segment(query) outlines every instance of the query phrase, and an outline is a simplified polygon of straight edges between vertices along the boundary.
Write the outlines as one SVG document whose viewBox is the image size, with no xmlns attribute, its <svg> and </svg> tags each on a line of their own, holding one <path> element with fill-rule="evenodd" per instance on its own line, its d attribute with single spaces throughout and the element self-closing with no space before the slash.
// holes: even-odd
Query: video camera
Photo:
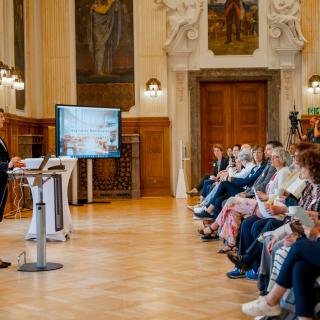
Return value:
<svg viewBox="0 0 320 320">
<path fill-rule="evenodd" d="M 298 116 L 299 112 L 297 111 L 289 111 L 289 118 L 291 125 L 291 127 L 297 127 L 299 122 Z"/>
</svg>

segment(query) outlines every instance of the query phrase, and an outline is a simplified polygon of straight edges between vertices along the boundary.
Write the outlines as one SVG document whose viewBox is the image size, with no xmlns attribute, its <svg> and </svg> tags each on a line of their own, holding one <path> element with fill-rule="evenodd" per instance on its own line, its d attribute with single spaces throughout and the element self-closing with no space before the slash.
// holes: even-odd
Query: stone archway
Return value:
<svg viewBox="0 0 320 320">
<path fill-rule="evenodd" d="M 274 139 L 279 140 L 279 119 L 281 76 L 280 70 L 272 70 L 265 68 L 253 68 L 247 69 L 243 68 L 235 69 L 202 69 L 198 71 L 189 71 L 188 76 L 188 83 L 190 94 L 190 114 L 191 158 L 191 181 L 193 186 L 201 177 L 201 138 L 200 134 L 201 130 L 200 115 L 200 82 L 214 82 L 249 81 L 262 81 L 266 82 L 267 90 L 267 113 L 266 117 L 267 123 L 267 130 L 266 135 L 268 140 Z"/>
</svg>

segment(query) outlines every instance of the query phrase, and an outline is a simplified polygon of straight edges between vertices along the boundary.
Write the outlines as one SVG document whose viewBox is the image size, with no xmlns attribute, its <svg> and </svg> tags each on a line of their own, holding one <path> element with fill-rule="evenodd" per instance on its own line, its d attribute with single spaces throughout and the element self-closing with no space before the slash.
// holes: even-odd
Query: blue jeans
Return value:
<svg viewBox="0 0 320 320">
<path fill-rule="evenodd" d="M 285 288 L 289 288 L 293 287 L 295 297 L 296 311 L 296 315 L 302 317 L 313 317 L 313 311 L 316 304 L 316 299 L 314 285 L 314 281 L 320 274 L 320 242 L 307 239 L 300 239 L 293 245 L 286 258 L 283 264 L 279 275 L 276 281 L 277 284 Z"/>
</svg>

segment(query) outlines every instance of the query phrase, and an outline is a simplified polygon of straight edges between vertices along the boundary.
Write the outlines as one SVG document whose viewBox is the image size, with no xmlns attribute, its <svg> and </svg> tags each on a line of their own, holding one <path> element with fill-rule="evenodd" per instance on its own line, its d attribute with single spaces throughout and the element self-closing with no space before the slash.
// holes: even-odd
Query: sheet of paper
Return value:
<svg viewBox="0 0 320 320">
<path fill-rule="evenodd" d="M 303 208 L 299 208 L 295 214 L 295 217 L 300 220 L 300 223 L 305 226 L 312 228 L 315 226 L 314 222 L 310 217 L 308 214 L 306 214 Z"/>
<path fill-rule="evenodd" d="M 255 189 L 254 187 L 253 190 L 255 195 L 259 210 L 261 214 L 264 218 L 269 218 L 273 217 L 267 212 L 265 205 L 259 198 Z"/>
</svg>

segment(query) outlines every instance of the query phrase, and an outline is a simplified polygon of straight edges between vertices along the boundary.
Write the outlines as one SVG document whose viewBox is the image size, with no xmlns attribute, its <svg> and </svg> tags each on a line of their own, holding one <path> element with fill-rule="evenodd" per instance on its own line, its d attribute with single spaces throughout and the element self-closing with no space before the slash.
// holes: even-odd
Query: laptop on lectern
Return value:
<svg viewBox="0 0 320 320">
<path fill-rule="evenodd" d="M 46 165 L 48 162 L 50 158 L 50 155 L 46 155 L 46 157 L 45 155 L 38 167 L 29 168 L 25 168 L 25 170 L 34 171 L 43 170 Z"/>
</svg>

